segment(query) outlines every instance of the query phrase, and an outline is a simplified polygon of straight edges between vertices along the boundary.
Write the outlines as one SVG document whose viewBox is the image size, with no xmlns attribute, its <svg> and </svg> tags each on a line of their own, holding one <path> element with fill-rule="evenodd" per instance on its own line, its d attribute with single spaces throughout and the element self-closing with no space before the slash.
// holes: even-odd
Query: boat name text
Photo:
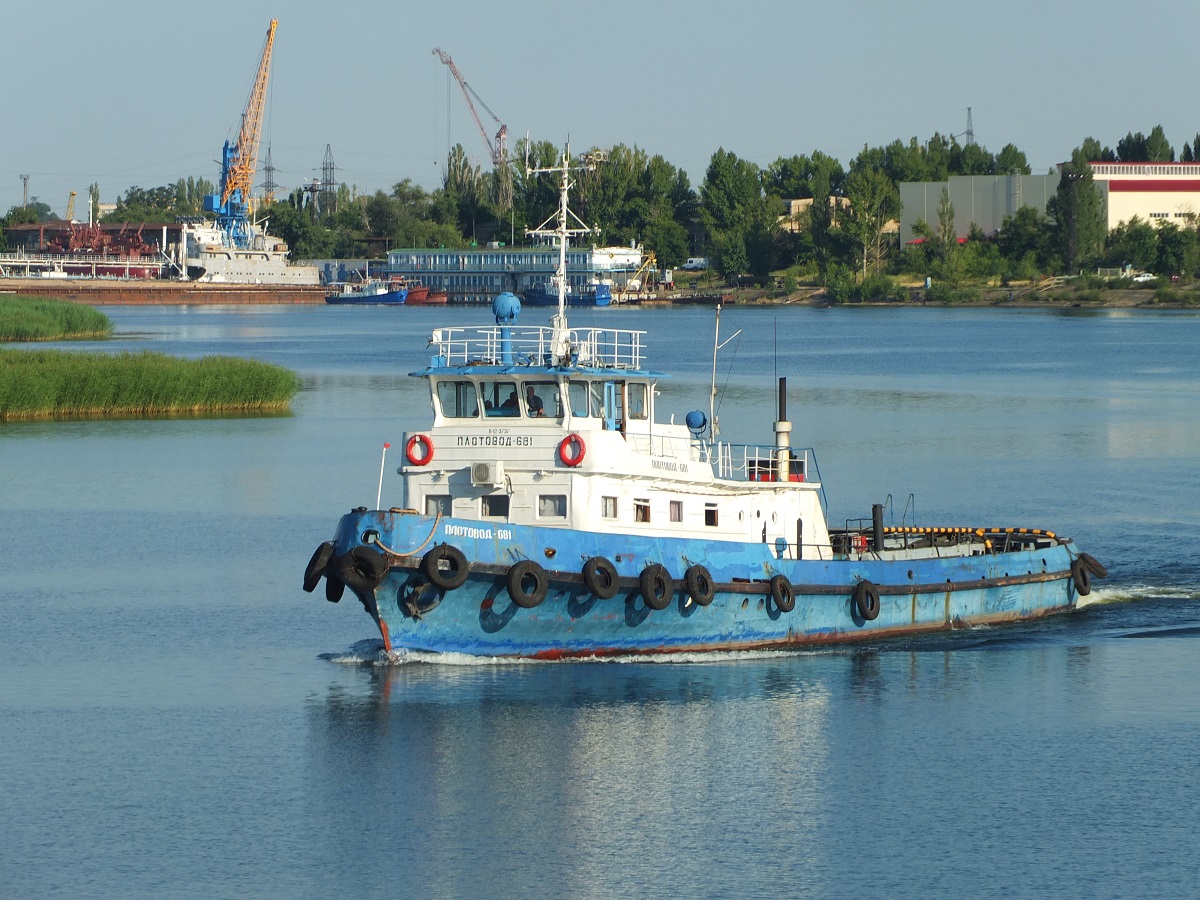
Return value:
<svg viewBox="0 0 1200 900">
<path fill-rule="evenodd" d="M 488 434 L 486 435 L 461 435 L 457 437 L 457 446 L 462 447 L 532 447 L 533 441 L 531 436 L 498 435 Z"/>
<path fill-rule="evenodd" d="M 453 536 L 484 540 L 491 540 L 495 538 L 502 540 L 511 540 L 513 536 L 512 531 L 506 528 L 497 528 L 493 534 L 493 529 L 489 527 L 482 528 L 447 524 L 444 528 L 445 535 L 449 537 Z"/>
<path fill-rule="evenodd" d="M 686 471 L 686 465 L 681 465 L 678 461 L 673 461 L 657 459 L 652 459 L 651 464 L 653 468 L 661 470 L 675 472 L 682 471 Z"/>
</svg>

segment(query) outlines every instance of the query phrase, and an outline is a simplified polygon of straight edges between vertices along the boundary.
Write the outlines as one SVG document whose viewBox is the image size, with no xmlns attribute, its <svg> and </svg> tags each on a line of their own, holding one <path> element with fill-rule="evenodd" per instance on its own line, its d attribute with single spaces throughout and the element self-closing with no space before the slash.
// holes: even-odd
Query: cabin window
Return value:
<svg viewBox="0 0 1200 900">
<path fill-rule="evenodd" d="M 436 388 L 439 402 L 443 415 L 452 418 L 476 418 L 479 413 L 479 407 L 475 384 L 469 381 L 439 381 Z"/>
<path fill-rule="evenodd" d="M 482 496 L 482 516 L 486 518 L 507 518 L 509 511 L 509 496 L 506 494 L 496 494 Z"/>
<path fill-rule="evenodd" d="M 634 499 L 634 505 L 635 521 L 640 522 L 650 522 L 650 501 L 647 499 Z"/>
<path fill-rule="evenodd" d="M 580 381 L 574 381 L 569 384 L 569 396 L 572 417 L 599 417 L 601 408 L 601 401 L 598 386 L 592 382 Z"/>
<path fill-rule="evenodd" d="M 627 387 L 629 419 L 646 419 L 648 415 L 647 392 L 647 385 L 643 383 L 629 383 Z"/>
<path fill-rule="evenodd" d="M 425 499 L 425 511 L 426 515 L 438 515 L 447 516 L 451 515 L 452 507 L 452 496 L 448 495 L 427 495 Z"/>
<path fill-rule="evenodd" d="M 718 512 L 717 505 L 712 503 L 705 503 L 705 525 L 709 527 L 718 527 Z"/>
<path fill-rule="evenodd" d="M 602 498 L 602 517 L 612 519 L 617 519 L 617 498 L 606 496 Z"/>
<path fill-rule="evenodd" d="M 548 417 L 561 418 L 563 414 L 561 400 L 557 384 L 553 382 L 526 382 L 524 386 L 526 415 L 532 417 Z"/>
<path fill-rule="evenodd" d="M 516 382 L 508 380 L 485 380 L 480 383 L 487 416 L 520 416 L 520 411 L 518 396 L 518 387 Z"/>
<path fill-rule="evenodd" d="M 669 517 L 671 522 L 683 522 L 683 516 L 682 501 L 676 500 L 669 501 Z"/>
<path fill-rule="evenodd" d="M 567 513 L 566 495 L 539 495 L 538 512 L 539 516 L 545 518 L 565 518 Z"/>
</svg>

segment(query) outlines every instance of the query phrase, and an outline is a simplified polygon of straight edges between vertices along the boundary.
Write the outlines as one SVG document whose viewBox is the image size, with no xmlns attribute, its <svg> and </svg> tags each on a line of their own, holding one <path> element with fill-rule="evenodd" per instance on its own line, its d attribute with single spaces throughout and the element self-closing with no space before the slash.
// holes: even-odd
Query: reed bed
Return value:
<svg viewBox="0 0 1200 900">
<path fill-rule="evenodd" d="M 113 329 L 112 322 L 102 313 L 89 306 L 16 294 L 11 296 L 0 297 L 0 341 L 7 342 L 42 341 L 109 337 Z"/>
<path fill-rule="evenodd" d="M 290 370 L 253 360 L 215 356 L 191 361 L 152 352 L 111 354 L 9 349 L 0 351 L 0 420 L 79 417 L 158 416 L 219 412 L 274 411 L 286 409 L 299 387 L 297 376 Z"/>
</svg>

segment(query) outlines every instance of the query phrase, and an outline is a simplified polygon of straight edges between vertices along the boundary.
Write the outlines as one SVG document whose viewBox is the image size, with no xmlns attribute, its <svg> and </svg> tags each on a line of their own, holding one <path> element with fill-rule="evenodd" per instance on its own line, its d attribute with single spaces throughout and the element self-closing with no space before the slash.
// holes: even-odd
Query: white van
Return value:
<svg viewBox="0 0 1200 900">
<path fill-rule="evenodd" d="M 687 271 L 699 271 L 708 269 L 708 260 L 704 257 L 688 258 L 681 268 Z"/>
</svg>

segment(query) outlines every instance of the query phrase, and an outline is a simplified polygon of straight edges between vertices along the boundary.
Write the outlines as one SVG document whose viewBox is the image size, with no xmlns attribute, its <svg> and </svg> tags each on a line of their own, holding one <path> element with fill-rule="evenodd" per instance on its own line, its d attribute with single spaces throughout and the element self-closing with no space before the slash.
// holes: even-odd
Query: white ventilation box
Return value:
<svg viewBox="0 0 1200 900">
<path fill-rule="evenodd" d="M 498 486 L 504 483 L 503 462 L 478 462 L 471 465 L 471 482 L 473 486 Z"/>
</svg>

